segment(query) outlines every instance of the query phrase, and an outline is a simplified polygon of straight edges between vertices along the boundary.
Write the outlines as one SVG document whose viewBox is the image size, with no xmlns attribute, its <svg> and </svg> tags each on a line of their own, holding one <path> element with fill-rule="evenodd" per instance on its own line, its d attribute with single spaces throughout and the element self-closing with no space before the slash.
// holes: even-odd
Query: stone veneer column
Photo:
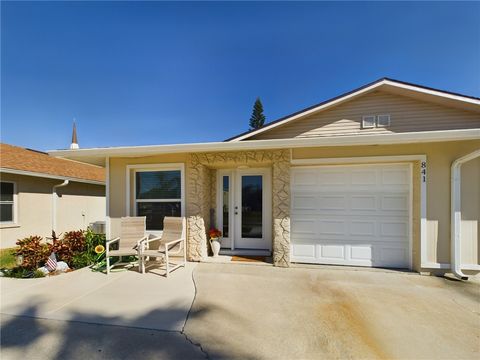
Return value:
<svg viewBox="0 0 480 360">
<path fill-rule="evenodd" d="M 186 208 L 187 222 L 187 257 L 189 261 L 200 261 L 207 257 L 207 247 L 206 230 L 209 225 L 210 194 L 209 194 L 211 177 L 209 169 L 200 161 L 199 156 L 195 154 L 191 154 L 187 166 L 187 184 L 186 188 L 187 193 L 186 200 L 187 204 Z"/>
<path fill-rule="evenodd" d="M 272 168 L 273 168 L 272 208 L 273 222 L 273 261 L 275 266 L 286 267 L 290 266 L 290 203 L 291 199 L 290 188 L 290 152 L 287 150 L 275 151 Z"/>
</svg>

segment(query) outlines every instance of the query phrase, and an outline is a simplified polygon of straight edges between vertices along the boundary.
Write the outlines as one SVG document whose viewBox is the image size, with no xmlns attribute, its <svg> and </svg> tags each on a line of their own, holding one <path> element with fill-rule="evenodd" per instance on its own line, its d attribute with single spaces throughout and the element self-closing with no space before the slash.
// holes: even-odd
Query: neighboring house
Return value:
<svg viewBox="0 0 480 360">
<path fill-rule="evenodd" d="M 105 221 L 106 208 L 105 203 L 105 168 L 53 157 L 45 153 L 6 144 L 0 144 L 0 166 L 1 196 L 0 248 L 14 247 L 17 240 L 31 235 L 50 236 L 53 228 L 59 234 L 65 231 L 84 229 L 92 222 Z"/>
<path fill-rule="evenodd" d="M 148 231 L 161 233 L 163 216 L 188 216 L 188 255 L 190 260 L 201 260 L 207 256 L 206 228 L 213 225 L 223 230 L 222 251 L 226 254 L 272 254 L 275 266 L 289 266 L 290 262 L 404 268 L 427 272 L 452 269 L 459 277 L 465 271 L 479 271 L 480 163 L 480 99 L 393 80 L 383 79 L 222 142 L 170 145 L 100 148 L 51 151 L 53 155 L 105 166 L 107 170 L 107 226 L 110 236 L 118 235 L 120 217 L 130 215 L 146 215 Z M 456 180 L 451 181 L 451 172 Z"/>
</svg>

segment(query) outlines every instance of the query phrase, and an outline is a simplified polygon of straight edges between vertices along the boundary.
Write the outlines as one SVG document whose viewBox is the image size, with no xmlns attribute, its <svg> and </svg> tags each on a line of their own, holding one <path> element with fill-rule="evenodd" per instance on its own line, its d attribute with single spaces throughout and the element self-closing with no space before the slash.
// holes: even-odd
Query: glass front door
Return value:
<svg viewBox="0 0 480 360">
<path fill-rule="evenodd" d="M 271 181 L 269 169 L 243 169 L 239 170 L 220 171 L 217 178 L 219 195 L 218 196 L 217 219 L 219 227 L 223 232 L 222 248 L 231 250 L 254 249 L 271 250 Z"/>
</svg>

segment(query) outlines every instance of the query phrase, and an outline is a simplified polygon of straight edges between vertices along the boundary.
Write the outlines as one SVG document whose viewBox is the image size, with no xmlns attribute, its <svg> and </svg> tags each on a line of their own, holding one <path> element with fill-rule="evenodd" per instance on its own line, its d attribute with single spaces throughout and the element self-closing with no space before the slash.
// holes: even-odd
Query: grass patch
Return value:
<svg viewBox="0 0 480 360">
<path fill-rule="evenodd" d="M 14 248 L 8 248 L 4 249 L 0 249 L 0 268 L 8 269 L 12 269 L 16 266 L 16 262 L 15 253 L 16 249 Z"/>
</svg>

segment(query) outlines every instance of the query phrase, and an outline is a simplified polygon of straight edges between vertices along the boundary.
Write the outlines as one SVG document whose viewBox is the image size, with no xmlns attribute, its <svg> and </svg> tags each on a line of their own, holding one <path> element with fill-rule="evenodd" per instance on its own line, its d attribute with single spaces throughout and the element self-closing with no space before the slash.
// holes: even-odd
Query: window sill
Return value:
<svg viewBox="0 0 480 360">
<path fill-rule="evenodd" d="M 19 228 L 21 225 L 17 223 L 0 223 L 0 229 L 15 228 Z"/>
</svg>

